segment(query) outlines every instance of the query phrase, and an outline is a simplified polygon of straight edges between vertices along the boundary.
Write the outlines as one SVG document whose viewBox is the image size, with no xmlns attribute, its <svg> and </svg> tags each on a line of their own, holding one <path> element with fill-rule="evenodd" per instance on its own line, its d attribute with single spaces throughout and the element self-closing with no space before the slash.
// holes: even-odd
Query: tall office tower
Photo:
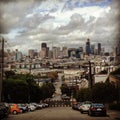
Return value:
<svg viewBox="0 0 120 120">
<path fill-rule="evenodd" d="M 47 44 L 46 43 L 42 43 L 41 46 L 41 50 L 43 48 L 47 48 Z"/>
<path fill-rule="evenodd" d="M 49 55 L 49 47 L 47 47 L 46 50 L 46 57 L 50 56 Z"/>
<path fill-rule="evenodd" d="M 60 57 L 60 47 L 53 47 L 52 49 L 53 55 L 53 59 L 56 59 Z"/>
<path fill-rule="evenodd" d="M 53 58 L 53 52 L 54 51 L 50 50 L 48 52 L 48 57 L 49 59 Z"/>
<path fill-rule="evenodd" d="M 36 48 L 34 51 L 34 58 L 38 58 L 38 52 Z"/>
<path fill-rule="evenodd" d="M 99 54 L 98 53 L 98 49 L 95 49 L 94 54 L 95 55 Z"/>
<path fill-rule="evenodd" d="M 83 47 L 79 47 L 80 52 L 83 52 Z"/>
<path fill-rule="evenodd" d="M 48 55 L 49 48 L 48 48 L 46 43 L 42 43 L 41 46 L 40 56 L 41 58 L 45 58 L 49 56 Z"/>
<path fill-rule="evenodd" d="M 42 50 L 40 52 L 40 57 L 41 59 L 46 58 L 46 49 Z"/>
<path fill-rule="evenodd" d="M 34 58 L 35 52 L 35 50 L 31 49 L 28 51 L 28 55 L 30 58 Z"/>
<path fill-rule="evenodd" d="M 91 46 L 91 54 L 93 54 L 94 56 L 95 50 L 95 45 L 93 43 Z"/>
<path fill-rule="evenodd" d="M 63 47 L 62 50 L 62 56 L 64 57 L 68 57 L 68 48 L 67 47 Z"/>
<path fill-rule="evenodd" d="M 69 48 L 68 51 L 68 57 L 76 57 L 76 48 Z"/>
<path fill-rule="evenodd" d="M 101 55 L 101 43 L 98 43 L 98 55 Z"/>
<path fill-rule="evenodd" d="M 16 49 L 16 53 L 15 60 L 19 62 L 22 60 L 22 52 L 18 51 L 18 49 Z"/>
<path fill-rule="evenodd" d="M 91 54 L 91 48 L 90 43 L 90 39 L 87 39 L 86 46 L 86 54 L 89 55 Z"/>
<path fill-rule="evenodd" d="M 101 47 L 101 55 L 104 55 L 105 51 L 105 50 L 104 46 L 102 49 Z"/>
</svg>

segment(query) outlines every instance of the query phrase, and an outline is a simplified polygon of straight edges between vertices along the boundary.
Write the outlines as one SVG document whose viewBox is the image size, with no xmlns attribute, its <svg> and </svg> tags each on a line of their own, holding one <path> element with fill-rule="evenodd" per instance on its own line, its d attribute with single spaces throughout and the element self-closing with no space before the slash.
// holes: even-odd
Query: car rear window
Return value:
<svg viewBox="0 0 120 120">
<path fill-rule="evenodd" d="M 104 107 L 104 105 L 102 104 L 93 104 L 92 106 L 97 108 L 100 107 Z"/>
</svg>

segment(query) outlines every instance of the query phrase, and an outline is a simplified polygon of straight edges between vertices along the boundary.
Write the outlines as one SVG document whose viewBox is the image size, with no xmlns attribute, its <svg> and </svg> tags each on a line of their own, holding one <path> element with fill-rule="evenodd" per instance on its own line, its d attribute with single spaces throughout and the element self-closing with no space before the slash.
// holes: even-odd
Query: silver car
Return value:
<svg viewBox="0 0 120 120">
<path fill-rule="evenodd" d="M 26 105 L 28 106 L 28 111 L 32 111 L 36 110 L 36 107 L 34 105 L 30 104 Z"/>
<path fill-rule="evenodd" d="M 82 102 L 79 107 L 79 109 L 81 113 L 88 112 L 91 104 L 91 102 L 85 101 L 87 102 Z"/>
</svg>

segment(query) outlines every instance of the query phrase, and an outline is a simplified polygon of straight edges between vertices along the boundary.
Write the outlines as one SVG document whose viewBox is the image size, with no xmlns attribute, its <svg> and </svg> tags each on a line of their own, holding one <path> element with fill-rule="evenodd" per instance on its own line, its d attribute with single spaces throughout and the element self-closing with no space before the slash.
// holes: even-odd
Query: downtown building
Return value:
<svg viewBox="0 0 120 120">
<path fill-rule="evenodd" d="M 49 47 L 47 47 L 47 43 L 42 43 L 41 46 L 41 50 L 39 54 L 39 56 L 41 59 L 46 58 L 48 58 L 49 54 Z"/>
<path fill-rule="evenodd" d="M 86 54 L 89 56 L 91 53 L 91 48 L 90 43 L 90 39 L 87 39 L 86 46 Z"/>
<path fill-rule="evenodd" d="M 101 55 L 101 43 L 98 43 L 98 55 Z"/>
<path fill-rule="evenodd" d="M 60 54 L 61 56 L 60 52 L 61 54 L 60 49 L 60 47 L 53 47 L 52 49 L 53 55 L 53 59 L 56 59 L 61 57 Z"/>
<path fill-rule="evenodd" d="M 33 59 L 34 58 L 38 57 L 38 53 L 37 50 L 33 49 L 29 49 L 31 50 L 28 50 L 28 56 Z"/>
</svg>

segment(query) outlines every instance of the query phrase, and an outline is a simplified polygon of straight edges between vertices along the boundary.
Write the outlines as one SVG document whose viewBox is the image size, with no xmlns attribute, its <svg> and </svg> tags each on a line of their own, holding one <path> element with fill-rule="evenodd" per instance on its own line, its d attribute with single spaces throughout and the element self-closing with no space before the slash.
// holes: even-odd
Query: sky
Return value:
<svg viewBox="0 0 120 120">
<path fill-rule="evenodd" d="M 17 49 L 20 51 L 27 53 L 28 49 L 36 49 L 40 50 L 42 42 L 46 42 L 49 47 L 55 46 L 62 47 L 66 46 L 70 48 L 73 47 L 77 48 L 82 46 L 84 47 L 87 40 L 89 38 L 91 43 L 96 45 L 100 42 L 102 45 L 102 47 L 105 47 L 106 51 L 111 51 L 114 49 L 116 42 L 118 38 L 119 32 L 118 28 L 119 4 L 118 5 L 119 0 L 27 0 L 29 1 L 23 0 L 18 1 L 16 0 L 0 0 L 0 35 L 6 39 L 8 44 L 10 45 L 5 47 L 13 50 Z"/>
</svg>

